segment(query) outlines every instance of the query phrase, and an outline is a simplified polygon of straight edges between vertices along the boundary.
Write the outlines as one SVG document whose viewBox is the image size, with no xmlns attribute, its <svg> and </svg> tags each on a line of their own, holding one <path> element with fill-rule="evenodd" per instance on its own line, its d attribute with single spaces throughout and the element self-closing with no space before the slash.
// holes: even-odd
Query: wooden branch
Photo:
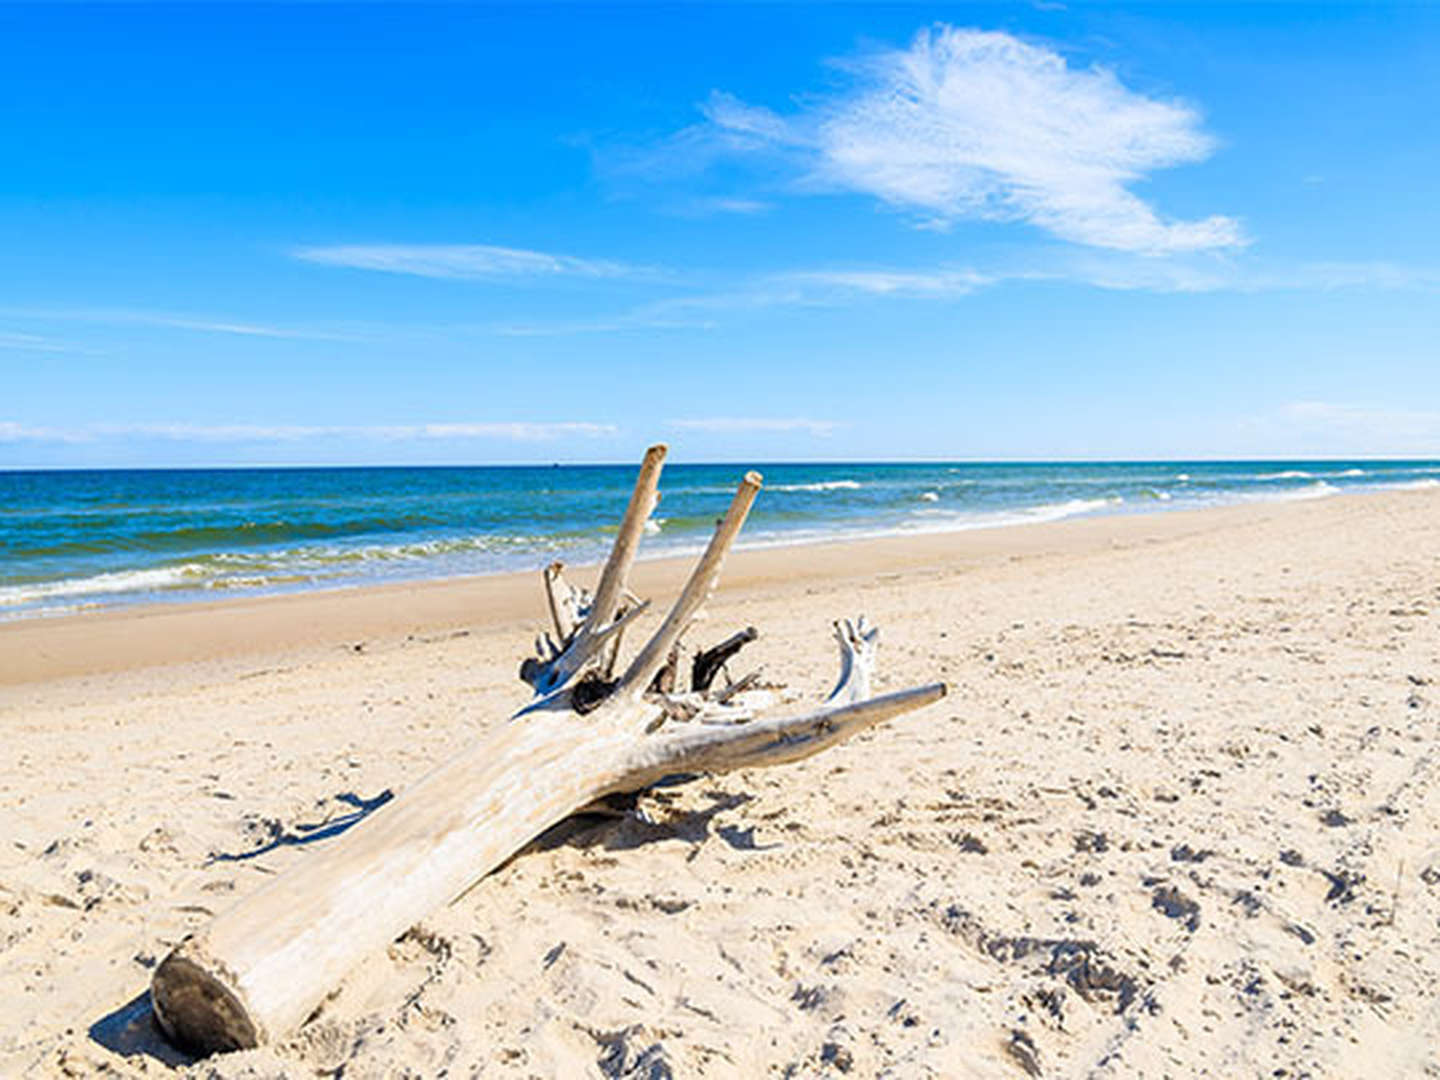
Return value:
<svg viewBox="0 0 1440 1080">
<path fill-rule="evenodd" d="M 647 693 L 654 694 L 671 694 L 675 692 L 679 663 L 680 647 L 678 642 L 670 650 L 663 664 L 658 668 L 647 687 Z"/>
<path fill-rule="evenodd" d="M 658 503 L 658 482 L 667 450 L 665 444 L 657 444 L 646 450 L 635 486 L 595 592 L 590 620 L 592 632 L 609 623 L 622 602 L 628 587 L 628 576 L 636 556 L 645 525 Z"/>
<path fill-rule="evenodd" d="M 937 701 L 947 693 L 946 683 L 934 683 L 849 704 L 828 706 L 801 715 L 728 725 L 697 725 L 667 726 L 653 742 L 644 769 L 637 769 L 626 782 L 651 784 L 669 775 L 691 772 L 719 773 L 741 768 L 772 766 L 800 760 L 831 747 L 875 724 Z"/>
<path fill-rule="evenodd" d="M 752 626 L 734 634 L 719 644 L 696 655 L 692 664 L 691 690 L 702 692 L 708 691 L 716 675 L 720 672 L 721 668 L 747 644 L 756 640 L 759 635 L 757 630 Z"/>
<path fill-rule="evenodd" d="M 564 640 L 563 630 L 560 655 L 527 669 L 538 697 L 546 697 L 561 689 L 601 652 L 605 639 L 621 628 L 613 622 L 626 591 L 628 577 L 645 525 L 657 502 L 657 487 L 667 448 L 661 443 L 647 449 L 631 497 L 584 621 Z M 557 631 L 561 626 L 561 619 L 556 617 Z M 547 574 L 547 587 L 553 579 Z"/>
<path fill-rule="evenodd" d="M 564 564 L 557 559 L 546 567 L 542 575 L 546 593 L 547 604 L 556 632 L 556 638 L 562 646 L 568 643 L 592 606 L 591 598 L 581 589 L 569 583 L 563 576 Z"/>
<path fill-rule="evenodd" d="M 710 542 L 665 621 L 621 678 L 617 693 L 637 693 L 647 686 L 679 638 L 694 620 L 713 591 L 727 554 L 742 527 L 762 483 L 762 477 L 754 471 L 746 473 L 724 518 L 719 522 Z"/>
<path fill-rule="evenodd" d="M 726 703 L 736 696 L 752 689 L 758 684 L 762 671 L 758 669 L 748 673 L 712 695 L 712 701 L 721 704 Z"/>
<path fill-rule="evenodd" d="M 841 653 L 841 667 L 839 680 L 826 701 L 837 703 L 848 703 L 862 700 L 870 696 L 870 687 L 879 635 L 878 628 L 869 627 L 862 614 L 853 624 L 849 619 L 835 621 L 833 625 Z"/>
<path fill-rule="evenodd" d="M 626 589 L 623 596 L 623 604 L 617 611 L 615 632 L 609 641 L 609 648 L 602 652 L 599 668 L 602 675 L 606 680 L 612 678 L 619 654 L 625 628 L 633 617 L 649 607 L 650 600 L 642 600 Z"/>
<path fill-rule="evenodd" d="M 152 977 L 152 1000 L 161 1027 L 175 1041 L 200 1053 L 246 1048 L 290 1035 L 357 963 L 377 954 L 414 923 L 459 896 L 554 822 L 608 795 L 646 788 L 667 776 L 787 763 L 830 747 L 864 728 L 937 700 L 947 691 L 938 683 L 868 699 L 869 679 L 878 635 L 863 622 L 835 624 L 841 650 L 841 680 L 824 707 L 792 717 L 753 718 L 759 704 L 723 704 L 739 698 L 746 679 L 715 695 L 694 691 L 649 699 L 642 693 L 680 635 L 700 612 L 760 485 L 752 472 L 742 482 L 729 510 L 665 622 L 618 681 L 581 661 L 548 693 L 342 835 L 244 899 L 171 951 Z M 543 647 L 535 668 L 554 678 L 557 664 L 584 642 L 593 656 L 644 608 L 637 604 L 616 617 L 634 552 L 631 525 L 649 515 L 663 447 L 651 449 L 591 610 L 552 654 Z M 567 598 L 556 573 L 545 576 L 557 634 L 567 637 Z M 738 648 L 754 631 L 739 634 L 716 649 Z"/>
</svg>

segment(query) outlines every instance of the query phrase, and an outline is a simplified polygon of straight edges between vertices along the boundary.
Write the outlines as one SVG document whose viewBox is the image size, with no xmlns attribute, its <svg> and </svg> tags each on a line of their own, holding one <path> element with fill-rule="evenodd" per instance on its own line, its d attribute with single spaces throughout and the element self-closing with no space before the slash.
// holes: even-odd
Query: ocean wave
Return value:
<svg viewBox="0 0 1440 1080">
<path fill-rule="evenodd" d="M 1307 471 L 1299 470 L 1286 470 L 1280 472 L 1256 474 L 1253 478 L 1257 480 L 1307 479 L 1313 478 L 1313 474 Z"/>
<path fill-rule="evenodd" d="M 128 531 L 121 529 L 108 535 L 95 535 L 99 530 L 90 528 L 85 537 L 18 548 L 17 554 L 30 558 L 48 558 L 71 555 L 80 556 L 124 552 L 175 553 L 232 547 L 260 547 L 281 542 L 334 539 L 378 533 L 397 533 L 437 524 L 431 515 L 391 515 L 335 522 L 271 520 L 247 520 L 230 524 L 196 525 Z"/>
<path fill-rule="evenodd" d="M 193 590 L 265 589 L 304 583 L 335 583 L 358 575 L 408 573 L 427 564 L 439 564 L 468 555 L 481 555 L 483 565 L 475 570 L 508 569 L 529 555 L 552 557 L 557 553 L 592 548 L 598 554 L 602 546 L 592 537 L 498 535 L 453 537 L 393 544 L 343 547 L 328 545 L 303 546 L 267 551 L 224 551 L 198 555 L 179 563 L 0 586 L 0 609 L 32 606 L 48 600 L 89 596 L 118 598 Z M 647 532 L 658 532 L 665 519 L 647 521 Z"/>
<path fill-rule="evenodd" d="M 1316 481 L 1315 483 L 1302 487 L 1279 492 L 1275 492 L 1265 496 L 1265 500 L 1296 501 L 1326 497 L 1339 493 L 1340 489 L 1324 481 Z"/>
<path fill-rule="evenodd" d="M 938 492 L 932 490 L 923 492 L 919 496 L 919 500 L 927 502 L 937 502 L 940 500 L 940 496 Z"/>
<path fill-rule="evenodd" d="M 109 572 L 87 577 L 41 581 L 19 585 L 0 587 L 0 607 L 18 607 L 53 599 L 158 591 L 202 585 L 211 572 L 201 565 L 188 563 L 171 567 Z"/>
<path fill-rule="evenodd" d="M 1339 477 L 1358 477 L 1368 475 L 1365 469 L 1353 468 L 1334 474 Z"/>
<path fill-rule="evenodd" d="M 318 569 L 356 564 L 417 561 L 446 556 L 471 554 L 510 555 L 534 552 L 552 552 L 586 546 L 599 546 L 596 535 L 553 533 L 544 535 L 504 534 L 465 535 L 387 544 L 371 544 L 348 546 L 316 545 L 257 552 L 221 552 L 195 558 L 195 564 L 214 564 L 240 570 L 279 570 Z M 646 532 L 657 531 L 665 519 L 653 519 L 646 523 Z"/>
<path fill-rule="evenodd" d="M 858 490 L 862 488 L 862 484 L 853 480 L 837 480 L 810 483 L 774 485 L 765 489 L 774 492 L 818 492 L 836 490 Z"/>
<path fill-rule="evenodd" d="M 1431 477 L 1420 479 L 1379 485 L 1380 489 L 1394 491 L 1409 491 L 1428 490 L 1440 488 L 1440 480 Z"/>
<path fill-rule="evenodd" d="M 1073 499 L 1058 503 L 1040 505 L 1024 509 L 1014 516 L 1017 522 L 1036 521 L 1050 521 L 1097 512 L 1106 508 L 1124 504 L 1123 496 L 1113 495 L 1104 498 L 1088 499 Z"/>
</svg>

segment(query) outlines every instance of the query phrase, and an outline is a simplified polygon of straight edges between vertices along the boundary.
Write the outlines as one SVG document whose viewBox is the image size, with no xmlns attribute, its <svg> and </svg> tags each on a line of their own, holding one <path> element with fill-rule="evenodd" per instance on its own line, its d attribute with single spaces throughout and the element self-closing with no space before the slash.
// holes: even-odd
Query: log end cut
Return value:
<svg viewBox="0 0 1440 1080">
<path fill-rule="evenodd" d="M 207 1054 L 253 1048 L 260 1044 L 260 1036 L 237 995 L 212 973 L 177 950 L 164 960 L 156 971 L 152 981 L 152 1003 L 156 1017 L 163 1031 L 173 1042 L 193 1052 Z"/>
</svg>

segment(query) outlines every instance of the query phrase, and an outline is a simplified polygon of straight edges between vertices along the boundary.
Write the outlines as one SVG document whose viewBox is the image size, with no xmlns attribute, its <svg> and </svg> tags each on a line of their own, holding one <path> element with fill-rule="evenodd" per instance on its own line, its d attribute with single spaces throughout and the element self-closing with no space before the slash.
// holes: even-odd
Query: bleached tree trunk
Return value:
<svg viewBox="0 0 1440 1080">
<path fill-rule="evenodd" d="M 541 655 L 523 671 L 537 699 L 485 740 L 438 768 L 335 841 L 219 916 L 176 948 L 158 967 L 152 982 L 153 1004 L 162 1027 L 175 1041 L 202 1052 L 245 1048 L 286 1036 L 303 1023 L 348 972 L 435 909 L 453 900 L 548 827 L 607 794 L 642 789 L 670 775 L 780 764 L 814 754 L 875 723 L 939 699 L 946 691 L 939 683 L 873 698 L 868 691 L 877 635 L 863 625 L 836 624 L 842 659 L 840 682 L 824 706 L 795 716 L 759 717 L 736 687 L 674 695 L 647 693 L 651 680 L 704 606 L 760 486 L 759 476 L 749 473 L 667 619 L 617 680 L 610 680 L 613 650 L 606 648 L 641 605 L 620 614 L 639 536 L 653 506 L 664 447 L 648 451 L 633 496 L 593 599 L 567 587 L 554 567 L 544 576 L 559 642 L 540 642 Z M 586 715 L 577 715 L 578 687 L 585 687 Z"/>
</svg>

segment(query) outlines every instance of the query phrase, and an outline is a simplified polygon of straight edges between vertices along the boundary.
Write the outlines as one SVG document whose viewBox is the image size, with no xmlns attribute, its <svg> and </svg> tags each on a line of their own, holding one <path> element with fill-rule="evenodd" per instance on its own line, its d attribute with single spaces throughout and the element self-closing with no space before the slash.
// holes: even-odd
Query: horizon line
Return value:
<svg viewBox="0 0 1440 1080">
<path fill-rule="evenodd" d="M 666 461 L 667 466 L 732 466 L 742 468 L 774 466 L 794 467 L 836 465 L 873 466 L 953 465 L 964 466 L 1048 465 L 1148 465 L 1282 463 L 1402 463 L 1409 462 L 1440 463 L 1440 452 L 1433 456 L 1417 455 L 1277 456 L 1103 457 L 923 457 L 882 459 L 846 458 L 784 459 L 702 459 Z M 19 473 L 275 471 L 366 469 L 443 469 L 622 468 L 638 464 L 628 459 L 613 461 L 553 461 L 438 463 L 245 463 L 166 465 L 0 465 L 0 475 Z"/>
</svg>

